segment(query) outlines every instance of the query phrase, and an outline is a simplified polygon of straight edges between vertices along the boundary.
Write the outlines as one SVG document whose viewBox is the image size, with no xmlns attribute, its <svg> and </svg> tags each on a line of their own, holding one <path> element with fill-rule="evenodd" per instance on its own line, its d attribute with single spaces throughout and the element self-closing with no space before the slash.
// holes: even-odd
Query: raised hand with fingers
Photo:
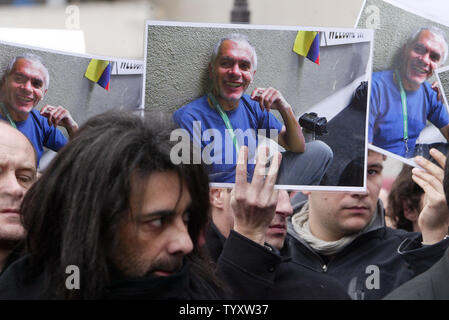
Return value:
<svg viewBox="0 0 449 320">
<path fill-rule="evenodd" d="M 412 169 L 412 179 L 425 191 L 424 206 L 418 218 L 418 224 L 421 230 L 424 244 L 433 244 L 442 240 L 448 232 L 449 222 L 449 209 L 447 205 L 445 194 L 443 187 L 444 169 L 446 161 L 446 157 L 439 151 L 435 149 L 431 149 L 430 154 L 437 162 L 439 166 L 422 157 L 416 157 L 415 160 L 424 170 L 417 168 Z"/>
<path fill-rule="evenodd" d="M 47 104 L 41 109 L 40 114 L 48 118 L 48 125 L 56 127 L 59 125 L 65 127 L 69 135 L 72 136 L 74 132 L 78 131 L 78 125 L 72 117 L 69 111 L 63 107 L 59 106 L 55 107 Z"/>
<path fill-rule="evenodd" d="M 281 155 L 278 151 L 273 157 L 267 170 L 268 158 L 268 147 L 263 147 L 259 148 L 253 177 L 251 183 L 247 183 L 247 172 L 248 150 L 246 146 L 242 146 L 239 151 L 236 172 L 236 176 L 235 187 L 232 192 L 231 197 L 231 203 L 234 213 L 234 230 L 259 244 L 264 245 L 266 231 L 270 224 L 274 216 L 277 203 L 278 191 L 273 188 L 275 184 L 281 160 Z"/>
</svg>

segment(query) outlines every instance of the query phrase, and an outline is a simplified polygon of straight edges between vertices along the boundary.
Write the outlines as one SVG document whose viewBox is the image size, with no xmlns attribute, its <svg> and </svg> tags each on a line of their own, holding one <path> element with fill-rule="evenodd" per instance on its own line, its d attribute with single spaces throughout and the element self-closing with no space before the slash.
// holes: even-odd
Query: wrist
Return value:
<svg viewBox="0 0 449 320">
<path fill-rule="evenodd" d="M 431 245 L 439 242 L 448 237 L 448 229 L 446 228 L 440 228 L 442 229 L 434 230 L 421 230 L 422 236 L 423 241 L 422 242 L 423 245 Z"/>
<path fill-rule="evenodd" d="M 265 233 L 264 231 L 260 231 L 256 229 L 252 228 L 247 228 L 240 226 L 236 223 L 234 226 L 234 231 L 237 232 L 243 236 L 261 245 L 262 246 L 264 246 L 265 242 Z"/>
</svg>

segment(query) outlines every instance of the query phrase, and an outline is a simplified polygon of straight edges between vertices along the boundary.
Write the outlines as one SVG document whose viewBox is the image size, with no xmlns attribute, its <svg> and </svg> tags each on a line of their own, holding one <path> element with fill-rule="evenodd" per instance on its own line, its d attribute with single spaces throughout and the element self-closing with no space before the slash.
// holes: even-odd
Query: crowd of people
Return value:
<svg viewBox="0 0 449 320">
<path fill-rule="evenodd" d="M 1 111 L 0 128 L 0 299 L 190 299 L 195 300 L 244 299 L 449 299 L 449 237 L 449 171 L 444 154 L 433 148 L 430 153 L 434 162 L 419 156 L 414 159 L 421 168 L 405 170 L 395 185 L 386 204 L 379 200 L 385 156 L 370 150 L 367 159 L 366 191 L 307 191 L 303 198 L 293 197 L 288 191 L 275 188 L 276 184 L 319 184 L 332 158 L 332 150 L 323 142 L 306 143 L 291 107 L 279 91 L 273 88 L 256 88 L 251 95 L 244 94 L 255 74 L 257 63 L 255 50 L 244 36 L 234 34 L 219 40 L 212 54 L 209 67 L 211 83 L 211 92 L 176 111 L 173 120 L 147 113 L 144 118 L 121 111 L 110 111 L 93 117 L 79 127 L 64 107 L 45 106 L 38 114 L 34 108 L 48 88 L 48 73 L 37 56 L 16 57 L 3 75 L 0 92 Z M 214 141 L 224 149 L 213 156 L 223 160 L 215 164 L 173 163 L 171 154 L 175 143 L 169 136 L 178 124 L 190 134 L 188 150 L 192 157 L 197 142 L 203 149 L 194 125 L 198 121 L 203 129 L 218 128 L 223 134 L 223 141 Z M 65 126 L 71 138 L 54 148 L 60 151 L 38 179 L 37 174 L 41 147 L 48 144 L 47 131 L 58 137 L 58 124 Z M 282 153 L 260 145 L 257 136 L 249 137 L 245 146 L 233 133 L 235 129 L 275 129 L 279 143 L 287 150 Z M 388 211 L 399 209 L 395 228 L 386 227 L 384 205 L 388 205 Z M 235 182 L 232 188 L 209 187 L 211 176 L 220 182 Z M 225 141 L 228 134 L 231 138 L 232 154 L 230 164 Z M 279 110 L 284 124 L 273 116 L 270 110 Z M 33 130 L 23 129 L 22 123 L 32 122 Z M 417 42 L 431 30 L 418 32 Z M 250 151 L 251 139 L 258 148 Z M 423 55 L 431 55 L 434 51 L 426 49 Z M 421 46 L 412 48 L 416 55 Z M 413 75 L 418 72 L 412 62 Z"/>
</svg>

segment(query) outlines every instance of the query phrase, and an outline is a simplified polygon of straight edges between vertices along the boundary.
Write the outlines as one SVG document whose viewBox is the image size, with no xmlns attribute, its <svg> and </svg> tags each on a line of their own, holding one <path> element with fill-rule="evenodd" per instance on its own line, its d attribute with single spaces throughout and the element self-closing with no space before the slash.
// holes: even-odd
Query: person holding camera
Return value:
<svg viewBox="0 0 449 320">
<path fill-rule="evenodd" d="M 247 145 L 249 150 L 248 172 L 247 177 L 250 182 L 254 170 L 256 149 L 259 144 L 260 135 L 274 139 L 286 150 L 283 154 L 281 167 L 277 183 L 287 185 L 318 185 L 333 157 L 333 152 L 325 143 L 318 141 L 306 143 L 300 126 L 291 107 L 279 90 L 272 88 L 255 88 L 250 96 L 244 93 L 254 78 L 257 66 L 257 57 L 255 49 L 250 45 L 247 37 L 241 34 L 231 34 L 221 39 L 215 46 L 209 65 L 209 76 L 213 87 L 209 93 L 178 109 L 173 116 L 176 123 L 182 128 L 188 131 L 191 138 L 201 146 L 202 158 L 209 168 L 211 182 L 233 183 L 235 179 L 236 157 L 240 145 Z M 279 122 L 270 110 L 278 110 L 285 124 Z"/>
</svg>

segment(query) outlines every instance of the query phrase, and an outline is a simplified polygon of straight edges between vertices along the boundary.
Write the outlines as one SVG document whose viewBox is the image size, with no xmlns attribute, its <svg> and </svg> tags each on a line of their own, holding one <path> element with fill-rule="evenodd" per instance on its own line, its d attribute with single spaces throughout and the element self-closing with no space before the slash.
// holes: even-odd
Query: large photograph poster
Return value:
<svg viewBox="0 0 449 320">
<path fill-rule="evenodd" d="M 143 61 L 62 52 L 53 50 L 10 43 L 1 41 L 0 46 L 1 93 L 0 100 L 4 115 L 8 105 L 12 113 L 18 105 L 29 110 L 28 116 L 15 125 L 26 127 L 25 131 L 37 124 L 40 126 L 35 131 L 44 133 L 43 146 L 35 146 L 38 152 L 40 170 L 44 169 L 54 156 L 53 150 L 57 151 L 66 140 L 58 134 L 61 132 L 67 139 L 70 134 L 66 126 L 59 124 L 56 130 L 60 143 L 49 143 L 55 139 L 46 137 L 48 132 L 53 132 L 52 125 L 47 126 L 48 112 L 60 107 L 68 111 L 73 120 L 80 126 L 91 117 L 111 109 L 123 109 L 143 116 L 142 94 L 143 80 Z M 103 87 L 99 85 L 101 76 L 103 81 Z M 1 120 L 8 120 L 7 116 L 2 116 Z M 97 68 L 103 64 L 103 69 Z M 32 75 L 32 81 L 28 81 Z"/>
<path fill-rule="evenodd" d="M 186 129 L 191 139 L 201 144 L 201 157 L 209 166 L 210 177 L 213 185 L 229 187 L 233 184 L 236 156 L 236 145 L 227 130 L 227 126 L 209 99 L 208 93 L 215 90 L 213 85 L 230 78 L 218 75 L 215 79 L 209 65 L 214 47 L 221 38 L 237 33 L 245 36 L 257 54 L 257 69 L 245 88 L 240 103 L 257 114 L 251 121 L 259 121 L 260 106 L 257 97 L 251 97 L 256 88 L 264 92 L 269 88 L 284 98 L 292 108 L 295 123 L 302 119 L 302 127 L 306 142 L 305 160 L 297 168 L 287 171 L 288 180 L 279 180 L 278 187 L 293 190 L 365 190 L 367 102 L 371 64 L 373 30 L 245 25 L 222 25 L 148 21 L 146 26 L 145 83 L 144 105 L 146 110 L 159 110 L 171 114 L 180 127 Z M 293 50 L 298 39 L 305 31 L 313 34 L 310 43 L 314 41 L 319 55 L 309 59 Z M 236 134 L 238 142 L 251 148 L 253 139 L 248 137 L 248 129 L 267 129 L 271 127 L 252 123 L 240 126 L 237 121 L 232 131 L 243 133 L 242 138 Z M 269 121 L 278 122 L 281 126 L 286 124 L 283 117 L 275 107 L 270 111 Z M 326 165 L 320 165 L 322 148 L 331 156 Z M 267 141 L 271 147 L 274 143 L 272 139 L 265 139 L 257 132 L 256 142 Z M 239 91 L 240 81 L 243 77 L 238 76 L 232 85 L 235 91 Z M 325 168 L 325 172 L 315 174 L 316 167 Z M 295 180 L 295 174 L 300 178 L 309 175 L 311 179 Z M 314 157 L 314 144 L 321 148 Z M 219 147 L 213 141 L 223 141 Z M 284 152 L 283 159 L 290 157 Z M 249 153 L 255 155 L 254 147 Z M 228 116 L 232 119 L 233 115 L 229 111 Z M 224 81 L 223 87 L 229 86 Z"/>
<path fill-rule="evenodd" d="M 438 83 L 437 73 L 447 62 L 447 43 L 449 27 L 428 17 L 436 17 L 427 10 L 417 10 L 417 2 L 366 0 L 356 26 L 362 28 L 375 28 L 375 34 L 370 109 L 368 142 L 375 146 L 377 150 L 407 163 L 411 161 L 404 161 L 418 155 L 429 157 L 428 152 L 431 147 L 435 147 L 446 154 L 449 135 L 449 118 L 447 105 L 444 101 L 445 82 Z"/>
</svg>

